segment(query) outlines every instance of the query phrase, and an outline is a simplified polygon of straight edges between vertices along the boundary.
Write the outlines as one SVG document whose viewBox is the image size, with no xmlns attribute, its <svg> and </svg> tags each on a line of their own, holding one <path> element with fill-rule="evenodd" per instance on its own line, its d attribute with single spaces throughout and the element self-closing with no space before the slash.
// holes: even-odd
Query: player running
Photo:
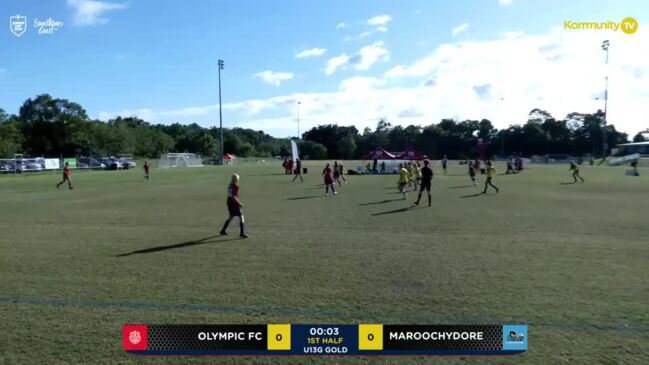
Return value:
<svg viewBox="0 0 649 365">
<path fill-rule="evenodd" d="M 63 176 L 62 181 L 57 184 L 57 188 L 58 188 L 67 181 L 69 189 L 70 190 L 74 189 L 73 188 L 71 181 L 70 174 L 70 170 L 69 163 L 65 161 L 65 165 L 63 171 Z"/>
<path fill-rule="evenodd" d="M 448 160 L 446 155 L 444 155 L 442 161 L 442 165 L 443 175 L 447 175 L 447 168 Z"/>
<path fill-rule="evenodd" d="M 148 182 L 149 180 L 149 168 L 148 161 L 145 160 L 143 165 L 144 175 L 145 173 L 144 177 Z"/>
<path fill-rule="evenodd" d="M 241 209 L 243 205 L 239 199 L 240 190 L 239 183 L 240 178 L 238 174 L 233 174 L 232 177 L 231 182 L 228 187 L 226 204 L 228 209 L 229 215 L 228 219 L 226 220 L 222 229 L 220 232 L 221 235 L 227 235 L 226 231 L 230 223 L 235 217 L 239 217 L 240 223 L 240 238 L 248 238 L 244 231 L 244 217 L 243 213 Z"/>
<path fill-rule="evenodd" d="M 406 187 L 409 183 L 409 175 L 408 170 L 404 167 L 403 163 L 399 163 L 399 179 L 398 186 L 399 192 L 403 193 L 403 197 L 404 201 L 407 197 L 407 194 Z"/>
<path fill-rule="evenodd" d="M 494 176 L 495 176 L 496 171 L 491 161 L 487 161 L 486 166 L 486 175 L 485 185 L 484 189 L 483 194 L 486 194 L 488 186 L 489 186 L 493 187 L 496 191 L 497 194 L 499 192 L 499 188 L 494 185 L 492 181 Z"/>
<path fill-rule="evenodd" d="M 580 173 L 580 168 L 578 164 L 573 160 L 572 160 L 570 165 L 570 169 L 572 172 L 572 176 L 574 180 L 573 183 L 577 183 L 577 182 L 579 178 L 583 184 L 586 181 L 580 176 L 579 171 Z"/>
<path fill-rule="evenodd" d="M 421 182 L 420 189 L 417 200 L 414 205 L 419 205 L 420 200 L 422 196 L 423 191 L 426 190 L 428 195 L 428 205 L 430 208 L 432 203 L 431 192 L 431 188 L 433 175 L 433 171 L 429 166 L 429 161 L 427 158 L 424 162 L 424 166 L 421 170 L 420 175 L 421 173 Z"/>
<path fill-rule="evenodd" d="M 300 178 L 301 182 L 305 182 L 304 181 L 302 177 L 302 171 L 301 160 L 297 159 L 296 160 L 294 173 L 295 175 L 292 181 L 294 182 L 297 178 L 298 177 Z"/>
<path fill-rule="evenodd" d="M 329 196 L 329 190 L 330 188 L 334 195 L 337 195 L 337 192 L 335 190 L 335 186 L 334 179 L 332 176 L 332 170 L 329 163 L 327 163 L 322 173 L 323 175 L 325 187 L 325 196 Z"/>
</svg>

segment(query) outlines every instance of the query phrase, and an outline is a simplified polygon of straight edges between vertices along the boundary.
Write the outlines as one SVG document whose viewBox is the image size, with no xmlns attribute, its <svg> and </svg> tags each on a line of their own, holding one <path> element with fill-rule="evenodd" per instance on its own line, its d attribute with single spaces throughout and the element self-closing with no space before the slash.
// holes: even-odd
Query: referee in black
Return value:
<svg viewBox="0 0 649 365">
<path fill-rule="evenodd" d="M 421 182 L 420 189 L 417 201 L 416 200 L 415 205 L 419 205 L 423 191 L 426 190 L 428 195 L 428 205 L 430 208 L 432 199 L 431 198 L 431 185 L 433 176 L 433 172 L 429 165 L 429 160 L 427 159 L 423 161 L 425 166 L 421 169 Z"/>
</svg>

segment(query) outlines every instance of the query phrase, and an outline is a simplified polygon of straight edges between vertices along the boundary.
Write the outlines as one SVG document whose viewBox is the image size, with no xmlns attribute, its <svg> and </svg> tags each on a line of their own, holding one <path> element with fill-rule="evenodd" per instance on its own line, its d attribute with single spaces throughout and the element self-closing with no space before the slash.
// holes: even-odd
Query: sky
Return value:
<svg viewBox="0 0 649 365">
<path fill-rule="evenodd" d="M 591 113 L 604 108 L 605 75 L 609 75 L 608 122 L 632 135 L 649 127 L 649 2 L 644 0 L 546 0 L 476 0 L 454 1 L 418 0 L 254 0 L 4 0 L 0 9 L 0 22 L 6 22 L 0 31 L 0 108 L 15 114 L 26 99 L 45 93 L 82 104 L 91 118 L 106 120 L 119 116 L 137 116 L 151 123 L 194 123 L 207 127 L 219 125 L 218 58 L 226 64 L 221 72 L 223 126 L 259 129 L 278 137 L 296 136 L 300 132 L 320 124 L 355 125 L 358 129 L 373 128 L 382 117 L 394 125 L 428 125 L 449 117 L 458 120 L 488 118 L 498 128 L 524 123 L 530 110 L 540 108 L 561 119 L 571 112 Z M 625 17 L 633 17 L 639 23 L 633 35 L 614 29 L 571 29 L 571 24 L 590 22 L 620 24 Z M 26 17 L 26 28 L 22 35 L 10 17 L 18 15 Z M 601 45 L 605 39 L 610 41 L 608 67 Z"/>
</svg>

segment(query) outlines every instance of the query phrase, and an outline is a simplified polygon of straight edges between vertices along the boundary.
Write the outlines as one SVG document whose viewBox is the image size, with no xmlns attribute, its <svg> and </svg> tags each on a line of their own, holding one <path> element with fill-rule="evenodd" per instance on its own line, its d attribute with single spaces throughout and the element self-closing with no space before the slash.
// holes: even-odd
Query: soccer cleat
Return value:
<svg viewBox="0 0 649 365">
<path fill-rule="evenodd" d="M 413 204 L 417 206 L 419 205 L 419 201 L 417 201 Z"/>
<path fill-rule="evenodd" d="M 226 232 L 222 230 L 221 232 L 220 230 L 220 235 L 223 236 L 228 235 L 227 232 Z"/>
<path fill-rule="evenodd" d="M 337 195 L 337 192 L 332 193 L 335 195 Z"/>
<path fill-rule="evenodd" d="M 247 234 L 243 233 L 241 235 L 240 233 L 240 238 L 248 238 L 249 236 Z"/>
</svg>

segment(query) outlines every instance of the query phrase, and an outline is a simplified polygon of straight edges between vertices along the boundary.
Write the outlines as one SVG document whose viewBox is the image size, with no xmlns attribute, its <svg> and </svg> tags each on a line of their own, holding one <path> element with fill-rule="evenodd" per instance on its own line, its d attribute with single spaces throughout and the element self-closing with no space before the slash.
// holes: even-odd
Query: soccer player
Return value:
<svg viewBox="0 0 649 365">
<path fill-rule="evenodd" d="M 143 163 L 144 174 L 145 174 L 144 178 L 148 181 L 149 181 L 149 168 L 148 161 L 145 160 L 144 165 Z"/>
<path fill-rule="evenodd" d="M 334 182 L 338 182 L 340 187 L 340 180 L 339 182 L 340 172 L 339 165 L 337 161 L 334 162 L 333 171 L 333 178 Z"/>
<path fill-rule="evenodd" d="M 322 173 L 323 175 L 325 187 L 325 196 L 329 196 L 329 189 L 331 188 L 332 191 L 335 196 L 337 193 L 335 190 L 334 178 L 332 176 L 332 170 L 329 163 L 327 163 Z"/>
<path fill-rule="evenodd" d="M 491 162 L 492 161 L 487 161 L 486 166 L 486 175 L 485 185 L 484 189 L 483 194 L 486 194 L 488 186 L 489 186 L 493 187 L 496 191 L 497 194 L 499 192 L 499 188 L 494 185 L 492 181 L 493 181 L 493 177 L 495 176 L 496 171 Z"/>
<path fill-rule="evenodd" d="M 57 184 L 57 188 L 58 188 L 67 181 L 69 189 L 70 190 L 74 189 L 73 188 L 70 177 L 70 170 L 69 163 L 65 161 L 65 165 L 63 171 L 63 176 L 62 181 Z"/>
<path fill-rule="evenodd" d="M 447 174 L 447 166 L 448 160 L 446 155 L 444 155 L 442 161 L 443 176 Z"/>
<path fill-rule="evenodd" d="M 413 170 L 414 176 L 415 190 L 416 190 L 418 185 L 421 184 L 422 178 L 422 172 L 418 162 L 417 162 L 413 164 Z"/>
<path fill-rule="evenodd" d="M 304 181 L 302 177 L 302 170 L 301 161 L 298 159 L 296 159 L 295 168 L 294 173 L 295 175 L 292 181 L 294 182 L 297 179 L 298 175 L 302 183 Z"/>
<path fill-rule="evenodd" d="M 422 196 L 422 194 L 426 189 L 428 196 L 428 206 L 430 207 L 432 203 L 431 192 L 431 187 L 433 175 L 433 171 L 429 166 L 429 161 L 427 158 L 424 162 L 424 166 L 421 170 L 421 182 L 420 189 L 417 200 L 414 205 L 419 205 L 420 200 Z"/>
<path fill-rule="evenodd" d="M 403 199 L 405 200 L 407 196 L 406 186 L 409 184 L 409 175 L 408 170 L 404 167 L 403 163 L 399 163 L 399 179 L 398 186 L 399 190 L 403 195 Z"/>
<path fill-rule="evenodd" d="M 341 178 L 345 183 L 346 185 L 346 180 L 344 176 L 344 166 L 341 164 L 339 164 L 338 167 L 339 173 L 339 177 L 336 179 L 340 187 L 342 185 L 340 181 Z"/>
<path fill-rule="evenodd" d="M 221 235 L 227 235 L 226 231 L 230 223 L 235 217 L 239 217 L 240 223 L 240 238 L 248 238 L 244 231 L 244 217 L 243 213 L 241 209 L 243 205 L 239 199 L 240 190 L 239 183 L 240 178 L 238 174 L 233 174 L 232 177 L 231 182 L 228 187 L 226 204 L 228 209 L 229 215 L 228 219 L 226 220 L 222 229 L 220 232 Z"/>
<path fill-rule="evenodd" d="M 475 177 L 476 176 L 475 167 L 472 162 L 469 161 L 467 165 L 468 165 L 468 173 L 472 182 L 473 186 L 475 186 L 477 185 Z"/>
<path fill-rule="evenodd" d="M 580 168 L 578 164 L 573 160 L 572 160 L 570 165 L 570 169 L 573 173 L 572 174 L 574 181 L 573 183 L 575 183 L 579 180 L 576 179 L 580 179 L 583 184 L 586 181 L 580 176 L 579 172 Z"/>
<path fill-rule="evenodd" d="M 282 166 L 284 169 L 285 176 L 286 175 L 290 174 L 290 172 L 288 160 L 289 159 L 285 158 L 282 164 Z"/>
</svg>

